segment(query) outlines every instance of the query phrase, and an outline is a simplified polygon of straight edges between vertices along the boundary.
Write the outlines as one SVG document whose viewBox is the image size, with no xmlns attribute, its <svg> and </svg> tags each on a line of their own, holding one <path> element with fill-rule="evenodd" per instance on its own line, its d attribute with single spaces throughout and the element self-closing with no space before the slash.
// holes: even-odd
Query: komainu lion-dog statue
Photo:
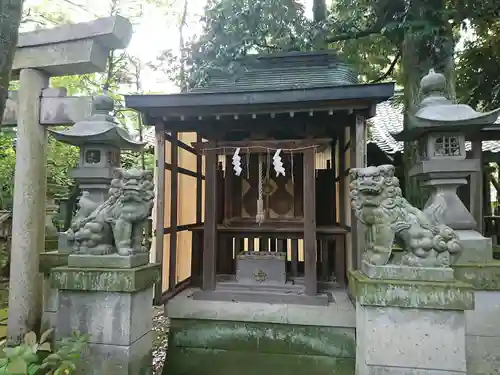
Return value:
<svg viewBox="0 0 500 375">
<path fill-rule="evenodd" d="M 100 205 L 95 204 L 90 198 L 88 192 L 83 192 L 79 202 L 79 210 L 76 214 L 66 234 L 67 242 L 72 246 L 75 253 L 98 255 L 103 255 L 115 253 L 125 256 L 148 251 L 142 244 L 145 225 L 152 210 L 154 198 L 153 172 L 136 169 L 117 169 L 110 186 L 108 199 Z"/>
<path fill-rule="evenodd" d="M 396 240 L 401 245 L 404 251 L 401 261 L 402 265 L 422 267 L 444 267 L 449 266 L 453 256 L 462 251 L 462 245 L 453 229 L 435 221 L 410 204 L 402 195 L 398 180 L 395 176 L 395 168 L 391 165 L 383 165 L 364 168 L 350 169 L 350 190 L 351 204 L 358 220 L 365 226 L 366 250 L 363 256 L 363 260 L 374 265 L 383 265 L 389 263 L 392 253 L 392 248 Z"/>
</svg>

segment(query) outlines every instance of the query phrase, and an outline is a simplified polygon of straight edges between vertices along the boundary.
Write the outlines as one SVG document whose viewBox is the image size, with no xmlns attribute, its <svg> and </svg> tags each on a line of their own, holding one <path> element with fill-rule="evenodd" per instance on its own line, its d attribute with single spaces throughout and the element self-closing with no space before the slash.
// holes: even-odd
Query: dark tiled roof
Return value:
<svg viewBox="0 0 500 375">
<path fill-rule="evenodd" d="M 223 91 L 239 91 L 280 90 L 349 85 L 358 83 L 357 76 L 348 65 L 339 60 L 336 54 L 331 51 L 327 52 L 316 52 L 312 53 L 294 52 L 264 55 L 258 55 L 239 60 L 234 74 L 230 75 L 226 73 L 214 75 L 210 78 L 205 87 L 192 90 L 199 92 L 208 91 L 212 92 Z"/>
<path fill-rule="evenodd" d="M 403 150 L 403 142 L 397 142 L 391 134 L 397 133 L 403 130 L 403 110 L 402 106 L 389 101 L 385 101 L 377 105 L 376 116 L 368 120 L 369 126 L 369 142 L 374 143 L 383 151 L 389 154 L 392 154 Z M 500 152 L 500 141 L 483 141 L 482 144 L 483 151 Z M 470 142 L 466 142 L 466 149 L 470 151 Z M 500 124 L 500 117 L 496 122 L 496 124 Z"/>
</svg>

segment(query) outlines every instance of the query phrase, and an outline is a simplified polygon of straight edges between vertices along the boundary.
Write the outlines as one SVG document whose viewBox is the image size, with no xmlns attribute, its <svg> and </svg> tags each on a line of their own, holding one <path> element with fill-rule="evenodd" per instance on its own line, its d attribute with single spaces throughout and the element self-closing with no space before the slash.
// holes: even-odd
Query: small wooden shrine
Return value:
<svg viewBox="0 0 500 375">
<path fill-rule="evenodd" d="M 236 74 L 211 76 L 206 87 L 179 94 L 165 95 L 132 95 L 126 97 L 126 106 L 142 112 L 146 124 L 155 125 L 157 132 L 169 132 L 169 137 L 186 132 L 197 132 L 199 141 L 181 147 L 192 147 L 204 160 L 204 184 L 198 184 L 198 190 L 204 189 L 204 223 L 190 228 L 193 234 L 193 252 L 191 258 L 191 284 L 201 287 L 192 297 L 196 299 L 325 305 L 332 299 L 328 291 L 346 284 L 346 270 L 356 266 L 362 239 L 358 237 L 355 219 L 350 214 L 348 169 L 366 165 L 367 119 L 375 115 L 375 105 L 393 96 L 393 83 L 359 84 L 355 73 L 332 52 L 294 53 L 249 56 L 237 62 Z M 175 265 L 168 272 L 175 272 Z"/>
</svg>

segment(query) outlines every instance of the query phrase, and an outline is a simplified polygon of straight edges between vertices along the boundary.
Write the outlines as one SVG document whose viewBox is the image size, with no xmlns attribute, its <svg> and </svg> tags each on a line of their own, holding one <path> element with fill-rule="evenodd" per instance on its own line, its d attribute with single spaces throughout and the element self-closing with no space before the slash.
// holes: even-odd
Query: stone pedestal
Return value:
<svg viewBox="0 0 500 375">
<path fill-rule="evenodd" d="M 355 314 L 354 307 L 344 291 L 340 289 L 335 290 L 335 303 L 331 303 L 327 306 L 310 306 L 294 304 L 251 302 L 215 301 L 200 301 L 192 298 L 193 288 L 180 293 L 170 300 L 165 309 L 170 322 L 168 341 L 168 349 L 163 375 L 223 375 L 234 374 L 243 375 L 268 374 L 279 375 L 300 374 L 323 375 L 353 375 L 356 349 L 355 336 Z"/>
<path fill-rule="evenodd" d="M 423 375 L 466 374 L 465 315 L 464 311 L 474 308 L 474 294 L 471 285 L 456 281 L 423 281 L 422 279 L 446 280 L 449 275 L 448 271 L 427 268 L 409 270 L 402 266 L 400 272 L 403 277 L 398 276 L 397 266 L 379 266 L 371 271 L 377 275 L 388 275 L 385 279 L 368 277 L 359 271 L 351 271 L 350 276 L 350 286 L 352 294 L 356 300 L 356 375 L 370 375 L 380 374 L 395 375 L 414 374 Z"/>
<path fill-rule="evenodd" d="M 56 327 L 56 321 L 58 298 L 58 290 L 52 287 L 50 281 L 50 273 L 53 268 L 66 265 L 68 261 L 68 254 L 57 252 L 59 251 L 51 251 L 40 254 L 39 272 L 43 274 L 43 298 L 42 321 L 42 331 Z"/>
<path fill-rule="evenodd" d="M 58 339 L 69 336 L 74 330 L 90 334 L 90 346 L 83 356 L 83 364 L 78 373 L 88 375 L 150 375 L 152 370 L 152 308 L 153 286 L 160 278 L 160 264 L 147 264 L 131 268 L 89 268 L 77 267 L 72 258 L 72 266 L 54 268 L 51 273 L 51 285 L 58 290 L 57 323 L 56 335 Z"/>
<path fill-rule="evenodd" d="M 457 264 L 472 263 L 480 263 L 489 261 L 493 259 L 492 238 L 487 238 L 475 230 L 455 230 L 462 244 L 464 249 L 456 262 Z"/>
<path fill-rule="evenodd" d="M 489 261 L 491 262 L 462 264 L 454 266 L 456 278 L 472 285 L 475 290 L 475 310 L 465 312 L 466 322 L 467 375 L 498 374 L 500 367 L 500 261 Z"/>
</svg>

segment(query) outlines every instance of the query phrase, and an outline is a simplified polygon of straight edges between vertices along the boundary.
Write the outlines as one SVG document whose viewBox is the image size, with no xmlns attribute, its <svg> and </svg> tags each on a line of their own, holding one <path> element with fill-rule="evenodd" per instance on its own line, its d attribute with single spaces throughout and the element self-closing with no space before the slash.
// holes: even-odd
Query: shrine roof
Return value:
<svg viewBox="0 0 500 375">
<path fill-rule="evenodd" d="M 213 74 L 203 87 L 194 88 L 192 92 L 253 91 L 303 89 L 318 87 L 353 85 L 359 84 L 357 75 L 348 64 L 341 61 L 336 53 L 332 51 L 323 52 L 294 52 L 249 56 L 235 61 L 233 74 L 222 72 Z"/>
<path fill-rule="evenodd" d="M 185 93 L 165 95 L 129 95 L 125 97 L 127 107 L 136 109 L 150 117 L 168 117 L 169 119 L 193 117 L 262 113 L 271 112 L 306 111 L 313 110 L 318 111 L 335 109 L 368 108 L 391 97 L 394 91 L 394 83 L 359 84 L 356 75 L 349 66 L 341 61 L 335 53 L 326 52 L 302 53 L 297 52 L 250 56 L 234 62 L 234 70 L 231 74 L 222 72 L 212 75 L 204 87 L 200 87 Z"/>
</svg>

